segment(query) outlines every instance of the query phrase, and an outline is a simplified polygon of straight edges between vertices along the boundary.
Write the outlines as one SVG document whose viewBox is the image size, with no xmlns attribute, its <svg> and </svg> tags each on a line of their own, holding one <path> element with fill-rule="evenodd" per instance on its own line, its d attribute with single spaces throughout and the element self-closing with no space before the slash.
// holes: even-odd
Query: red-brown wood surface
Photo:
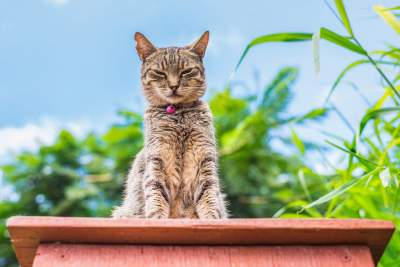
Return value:
<svg viewBox="0 0 400 267">
<path fill-rule="evenodd" d="M 347 220 L 325 219 L 240 219 L 218 220 L 173 220 L 120 219 L 92 218 L 33 217 L 12 217 L 7 223 L 13 245 L 20 263 L 24 267 L 31 266 L 34 258 L 36 249 L 39 243 L 50 243 L 54 242 L 90 244 L 115 244 L 164 245 L 354 245 L 359 244 L 369 246 L 376 263 L 379 259 L 394 230 L 394 226 L 391 222 L 378 220 L 363 220 L 351 219 Z"/>
<path fill-rule="evenodd" d="M 119 245 L 95 245 L 45 244 L 39 246 L 33 267 L 93 267 L 127 267 L 143 266 L 166 267 L 229 267 L 238 266 L 259 267 L 263 266 L 286 267 L 290 266 L 303 267 L 374 267 L 368 246 L 320 246 L 316 247 L 310 246 L 159 246 Z"/>
</svg>

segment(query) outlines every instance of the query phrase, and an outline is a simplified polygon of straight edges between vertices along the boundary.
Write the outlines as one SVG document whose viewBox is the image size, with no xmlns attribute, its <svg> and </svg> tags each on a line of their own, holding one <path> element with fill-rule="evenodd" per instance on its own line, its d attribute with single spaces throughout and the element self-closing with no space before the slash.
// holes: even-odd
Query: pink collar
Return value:
<svg viewBox="0 0 400 267">
<path fill-rule="evenodd" d="M 174 114 L 176 111 L 176 107 L 174 105 L 170 104 L 166 107 L 166 108 L 165 110 L 167 114 Z"/>
</svg>

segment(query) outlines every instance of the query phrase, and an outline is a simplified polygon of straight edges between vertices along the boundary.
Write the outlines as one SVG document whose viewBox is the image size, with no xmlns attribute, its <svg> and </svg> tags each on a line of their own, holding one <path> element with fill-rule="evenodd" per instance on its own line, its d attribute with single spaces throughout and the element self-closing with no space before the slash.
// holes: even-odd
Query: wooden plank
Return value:
<svg viewBox="0 0 400 267">
<path fill-rule="evenodd" d="M 20 263 L 23 267 L 32 265 L 34 253 L 39 243 L 59 242 L 66 243 L 107 244 L 128 244 L 153 245 L 157 244 L 178 245 L 347 245 L 362 244 L 367 246 L 371 249 L 374 260 L 378 262 L 394 230 L 394 225 L 390 221 L 349 219 L 345 220 L 331 219 L 246 219 L 211 220 L 172 219 L 165 220 L 127 219 L 89 218 L 38 217 L 13 217 L 8 220 L 7 224 L 13 245 Z"/>
<path fill-rule="evenodd" d="M 88 245 L 44 244 L 39 246 L 33 267 L 48 267 L 52 266 L 63 267 L 124 267 L 129 266 L 180 267 L 186 266 L 191 267 L 227 267 L 240 266 L 259 267 L 263 266 L 286 267 L 290 266 L 303 267 L 373 267 L 374 265 L 369 249 L 365 246 L 151 246 L 129 245 Z"/>
</svg>

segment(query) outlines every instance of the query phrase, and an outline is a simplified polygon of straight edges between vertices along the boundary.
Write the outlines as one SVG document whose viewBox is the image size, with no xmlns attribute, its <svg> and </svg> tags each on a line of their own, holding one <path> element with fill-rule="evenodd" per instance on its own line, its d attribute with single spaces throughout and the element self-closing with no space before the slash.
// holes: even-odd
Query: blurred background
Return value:
<svg viewBox="0 0 400 267">
<path fill-rule="evenodd" d="M 229 201 L 232 217 L 325 217 L 390 219 L 400 226 L 400 162 L 399 67 L 400 9 L 398 1 L 344 1 L 345 10 L 337 1 L 321 0 L 297 1 L 181 1 L 41 0 L 0 1 L 0 259 L 0 266 L 17 266 L 5 227 L 6 218 L 14 215 L 109 216 L 113 206 L 119 203 L 126 173 L 134 156 L 142 147 L 142 114 L 146 104 L 140 90 L 140 62 L 134 48 L 133 33 L 141 31 L 157 46 L 182 46 L 190 43 L 208 29 L 212 34 L 205 61 L 209 88 L 205 99 L 210 103 L 214 116 L 220 155 L 220 177 Z M 400 235 L 396 233 L 380 264 L 384 266 L 400 266 Z"/>
</svg>

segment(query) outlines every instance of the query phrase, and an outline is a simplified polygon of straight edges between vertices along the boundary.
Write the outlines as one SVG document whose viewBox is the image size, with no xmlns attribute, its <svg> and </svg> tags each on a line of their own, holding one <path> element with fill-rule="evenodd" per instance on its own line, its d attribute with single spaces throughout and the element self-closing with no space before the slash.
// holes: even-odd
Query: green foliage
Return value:
<svg viewBox="0 0 400 267">
<path fill-rule="evenodd" d="M 319 69 L 319 40 L 323 39 L 360 57 L 345 68 L 334 81 L 325 104 L 339 112 L 329 101 L 331 94 L 336 93 L 347 72 L 363 65 L 370 65 L 385 83 L 382 87 L 382 96 L 369 106 L 353 135 L 348 140 L 326 132 L 328 147 L 302 139 L 297 125 L 322 120 L 329 111 L 328 107 L 319 107 L 295 116 L 287 116 L 286 111 L 291 100 L 293 87 L 298 74 L 297 68 L 284 68 L 259 93 L 241 98 L 235 96 L 234 86 L 219 92 L 210 99 L 219 147 L 220 163 L 220 177 L 230 205 L 232 217 L 262 217 L 303 218 L 316 217 L 339 218 L 370 218 L 391 220 L 400 228 L 400 92 L 400 75 L 397 71 L 385 73 L 381 66 L 398 68 L 400 64 L 400 46 L 388 45 L 386 50 L 366 51 L 357 39 L 342 1 L 334 0 L 339 19 L 350 38 L 322 27 L 316 34 L 306 33 L 285 33 L 269 34 L 256 38 L 248 44 L 238 62 L 235 72 L 242 63 L 250 49 L 257 45 L 273 42 L 300 42 L 313 40 L 314 60 L 318 73 Z M 120 122 L 113 125 L 102 134 L 90 133 L 80 140 L 67 131 L 61 131 L 53 144 L 41 147 L 38 151 L 21 153 L 9 164 L 1 167 L 4 183 L 12 192 L 9 198 L 0 201 L 0 266 L 16 266 L 16 262 L 8 240 L 4 219 L 14 215 L 101 216 L 109 216 L 111 208 L 120 201 L 124 179 L 133 158 L 143 145 L 143 132 L 141 115 L 124 110 L 119 112 Z M 380 263 L 382 267 L 399 266 L 400 234 L 397 230 Z M 376 5 L 375 10 L 389 26 L 398 32 L 399 20 L 393 12 L 400 7 L 386 8 Z M 320 155 L 328 172 L 322 173 L 315 170 L 315 154 Z M 342 157 L 340 162 L 331 163 L 326 158 L 326 153 L 337 153 Z"/>
<path fill-rule="evenodd" d="M 143 141 L 140 115 L 125 111 L 120 113 L 123 122 L 113 125 L 101 136 L 91 133 L 81 140 L 76 139 L 69 131 L 61 131 L 53 145 L 43 146 L 36 152 L 24 152 L 17 156 L 13 162 L 1 168 L 6 185 L 10 185 L 17 198 L 0 201 L 1 235 L 0 266 L 15 266 L 15 260 L 5 231 L 5 219 L 14 215 L 42 215 L 65 216 L 109 216 L 111 207 L 120 200 L 124 178 L 132 158 L 142 147 Z"/>
<path fill-rule="evenodd" d="M 388 50 L 381 50 L 368 53 L 357 39 L 351 27 L 347 13 L 341 0 L 335 0 L 336 11 L 326 2 L 343 25 L 350 37 L 348 38 L 324 28 L 311 37 L 304 33 L 302 41 L 312 38 L 314 51 L 313 56 L 317 72 L 319 72 L 319 39 L 322 38 L 340 47 L 365 57 L 350 64 L 341 72 L 331 88 L 326 104 L 329 104 L 329 98 L 338 86 L 347 72 L 364 64 L 368 64 L 374 68 L 388 87 L 383 86 L 383 95 L 367 111 L 362 118 L 358 128 L 353 137 L 349 140 L 337 138 L 342 144 L 337 144 L 327 140 L 339 153 L 343 153 L 343 161 L 337 166 L 328 165 L 332 170 L 330 175 L 319 174 L 313 170 L 312 165 L 305 164 L 299 171 L 299 178 L 306 195 L 304 200 L 292 202 L 278 211 L 274 216 L 291 217 L 309 217 L 370 218 L 391 220 L 400 227 L 400 130 L 400 109 L 399 102 L 400 98 L 399 87 L 400 74 L 394 69 L 395 75 L 390 76 L 382 70 L 381 65 L 391 66 L 395 68 L 400 66 L 400 58 L 398 54 L 400 47 L 392 45 L 388 46 Z M 400 235 L 398 229 L 380 262 L 380 266 L 399 266 L 400 242 Z M 400 21 L 390 12 L 399 8 L 385 8 L 381 6 L 375 6 L 374 10 L 382 17 L 385 22 L 397 32 L 399 32 Z M 316 199 L 313 195 L 314 190 L 307 187 L 307 181 L 316 179 L 325 182 L 325 186 L 318 187 L 319 195 Z M 297 135 L 294 129 L 292 129 L 292 141 L 302 154 L 305 150 L 301 140 Z M 257 45 L 271 41 L 263 36 L 255 39 Z M 243 55 L 246 55 L 254 43 L 254 39 L 245 50 Z M 239 61 L 239 66 L 244 60 L 244 56 Z M 307 162 L 305 154 L 303 162 Z M 374 59 L 372 55 L 380 56 Z"/>
</svg>

